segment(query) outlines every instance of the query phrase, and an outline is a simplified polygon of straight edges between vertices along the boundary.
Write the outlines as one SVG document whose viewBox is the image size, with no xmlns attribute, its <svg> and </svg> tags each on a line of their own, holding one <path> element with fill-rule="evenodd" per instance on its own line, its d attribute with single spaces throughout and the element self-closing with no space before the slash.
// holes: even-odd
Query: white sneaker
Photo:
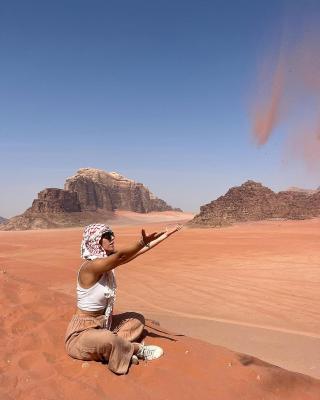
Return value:
<svg viewBox="0 0 320 400">
<path fill-rule="evenodd" d="M 163 354 L 164 353 L 162 348 L 158 346 L 152 345 L 141 345 L 140 348 L 136 354 L 137 357 L 141 359 L 149 361 L 152 360 L 156 359 L 162 356 Z"/>
</svg>

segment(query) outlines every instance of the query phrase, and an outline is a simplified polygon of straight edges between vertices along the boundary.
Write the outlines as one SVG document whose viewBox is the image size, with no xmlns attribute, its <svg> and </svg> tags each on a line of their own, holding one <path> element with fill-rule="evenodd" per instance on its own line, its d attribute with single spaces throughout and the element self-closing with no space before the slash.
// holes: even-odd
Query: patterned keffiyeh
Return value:
<svg viewBox="0 0 320 400">
<path fill-rule="evenodd" d="M 104 233 L 108 232 L 112 232 L 112 230 L 109 226 L 102 224 L 91 224 L 86 227 L 83 234 L 83 239 L 81 245 L 81 258 L 89 260 L 93 260 L 97 258 L 103 258 L 108 256 L 105 251 L 100 244 L 101 237 Z"/>
</svg>

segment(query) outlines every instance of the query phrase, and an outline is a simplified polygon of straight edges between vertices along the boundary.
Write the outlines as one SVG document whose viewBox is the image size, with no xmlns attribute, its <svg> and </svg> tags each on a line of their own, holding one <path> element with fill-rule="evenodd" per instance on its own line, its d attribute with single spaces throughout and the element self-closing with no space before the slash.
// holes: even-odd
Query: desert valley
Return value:
<svg viewBox="0 0 320 400">
<path fill-rule="evenodd" d="M 1 112 L 0 291 L 1 313 L 0 400 L 320 400 L 320 25 L 320 1 L 94 1 L 5 1 L 1 3 L 1 55 L 0 96 Z"/>
<path fill-rule="evenodd" d="M 80 399 L 121 399 L 128 398 L 151 399 L 253 399 L 318 400 L 320 393 L 320 325 L 319 264 L 320 218 L 308 215 L 302 220 L 279 218 L 270 219 L 269 209 L 261 207 L 268 217 L 252 221 L 250 215 L 262 215 L 256 204 L 264 204 L 260 197 L 261 187 L 250 182 L 234 191 L 242 209 L 235 212 L 235 205 L 227 207 L 235 215 L 250 216 L 246 222 L 232 220 L 232 224 L 219 224 L 220 228 L 199 227 L 199 223 L 191 223 L 193 215 L 172 209 L 140 213 L 130 210 L 107 210 L 113 214 L 110 222 L 116 234 L 117 246 L 126 246 L 138 238 L 142 226 L 148 231 L 159 230 L 178 222 L 184 224 L 184 228 L 170 239 L 142 257 L 117 269 L 118 290 L 116 307 L 118 311 L 134 310 L 143 313 L 147 319 L 146 342 L 152 341 L 164 348 L 165 356 L 158 360 L 133 365 L 126 376 L 115 376 L 102 364 L 71 359 L 65 353 L 63 340 L 67 324 L 75 308 L 75 278 L 80 264 L 79 247 L 83 228 L 74 226 L 56 229 L 8 230 L 0 232 L 0 267 L 1 301 L 3 305 L 1 332 L 5 345 L 1 360 L 1 400 L 68 399 L 76 395 Z M 231 201 L 229 194 L 226 201 L 222 199 L 210 206 L 210 213 L 216 214 L 215 208 Z M 245 192 L 249 191 L 249 203 L 255 205 L 255 214 L 244 204 Z M 64 220 L 64 214 L 60 207 L 54 222 Z M 315 195 L 310 193 L 299 196 L 299 203 Z M 274 200 L 273 192 L 267 192 L 269 206 Z M 51 213 L 46 208 L 44 213 L 46 224 Z M 29 213 L 23 220 L 33 224 Z"/>
</svg>

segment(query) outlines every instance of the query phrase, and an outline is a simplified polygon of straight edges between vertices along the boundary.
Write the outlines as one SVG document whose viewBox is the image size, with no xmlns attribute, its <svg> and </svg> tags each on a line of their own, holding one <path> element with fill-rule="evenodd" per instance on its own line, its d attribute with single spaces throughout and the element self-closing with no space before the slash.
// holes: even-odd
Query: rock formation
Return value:
<svg viewBox="0 0 320 400">
<path fill-rule="evenodd" d="M 256 221 L 268 219 L 304 219 L 320 216 L 320 190 L 310 193 L 307 191 L 290 190 L 277 193 L 259 183 L 249 180 L 240 186 L 231 188 L 225 195 L 200 208 L 200 213 L 188 224 L 212 227 L 226 226 L 237 222 Z"/>
<path fill-rule="evenodd" d="M 78 171 L 76 175 L 67 179 L 65 185 L 65 190 L 77 192 L 82 211 L 95 211 L 99 209 L 103 209 L 113 211 L 117 209 L 128 210 L 136 212 L 143 213 L 154 211 L 161 211 L 174 210 L 166 202 L 154 196 L 142 183 L 138 183 L 123 176 L 115 172 L 110 173 L 97 169 L 83 168 Z"/>
<path fill-rule="evenodd" d="M 174 209 L 164 201 L 156 197 L 142 184 L 126 178 L 114 172 L 110 173 L 98 169 L 82 168 L 72 177 L 67 179 L 65 183 L 65 189 L 47 188 L 38 193 L 38 198 L 33 201 L 32 206 L 21 215 L 12 218 L 1 224 L 0 230 L 10 230 L 43 229 L 83 225 L 95 222 L 105 222 L 115 217 L 114 211 L 118 209 L 132 211 L 139 213 L 147 213 L 153 211 L 166 211 L 170 210 L 181 211 L 180 209 Z"/>
<path fill-rule="evenodd" d="M 66 190 L 59 189 L 55 188 L 48 188 L 38 193 L 38 199 L 34 200 L 31 208 L 27 210 L 27 212 L 42 213 L 50 213 L 73 212 L 80 212 L 81 209 L 77 193 Z"/>
<path fill-rule="evenodd" d="M 289 187 L 289 188 L 285 190 L 288 191 L 293 192 L 291 191 L 299 192 L 303 192 L 309 194 L 313 194 L 319 190 L 320 190 L 320 188 L 316 189 L 306 189 L 293 186 L 294 187 Z"/>
<path fill-rule="evenodd" d="M 4 223 L 8 220 L 6 218 L 0 217 L 0 224 Z"/>
</svg>

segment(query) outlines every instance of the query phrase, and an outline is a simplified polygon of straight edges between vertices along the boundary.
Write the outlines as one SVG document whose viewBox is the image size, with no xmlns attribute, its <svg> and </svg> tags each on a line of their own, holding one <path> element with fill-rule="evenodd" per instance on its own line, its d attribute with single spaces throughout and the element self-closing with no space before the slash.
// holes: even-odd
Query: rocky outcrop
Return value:
<svg viewBox="0 0 320 400">
<path fill-rule="evenodd" d="M 31 207 L 26 210 L 23 214 L 12 218 L 1 225 L 1 230 L 15 230 L 38 229 L 46 229 L 79 225 L 88 216 L 82 215 L 77 193 L 55 188 L 48 188 L 38 193 L 38 198 L 34 200 Z"/>
<path fill-rule="evenodd" d="M 0 224 L 4 223 L 8 220 L 6 218 L 0 217 Z"/>
<path fill-rule="evenodd" d="M 72 227 L 83 226 L 92 223 L 109 223 L 115 218 L 114 213 L 106 211 L 102 212 L 54 212 L 40 213 L 32 212 L 30 208 L 24 213 L 18 216 L 16 216 L 8 220 L 0 226 L 0 230 L 23 230 L 50 229 Z"/>
<path fill-rule="evenodd" d="M 38 198 L 34 200 L 31 208 L 26 211 L 28 213 L 52 213 L 75 212 L 80 212 L 81 209 L 77 193 L 55 188 L 48 188 L 38 193 Z"/>
<path fill-rule="evenodd" d="M 293 192 L 291 191 L 299 192 L 303 192 L 307 194 L 313 194 L 317 192 L 317 190 L 320 190 L 320 188 L 316 189 L 306 189 L 293 186 L 294 187 L 290 187 L 285 191 L 288 191 Z"/>
<path fill-rule="evenodd" d="M 105 222 L 115 218 L 114 210 L 126 210 L 141 213 L 147 213 L 153 211 L 182 211 L 178 209 L 174 209 L 164 201 L 156 197 L 142 184 L 126 178 L 114 172 L 110 173 L 97 169 L 83 168 L 78 171 L 75 176 L 67 179 L 65 183 L 65 189 L 47 188 L 38 193 L 38 198 L 33 201 L 32 206 L 21 215 L 12 218 L 1 224 L 0 230 L 12 230 L 43 229 L 76 226 L 97 222 Z"/>
<path fill-rule="evenodd" d="M 231 188 L 225 195 L 200 208 L 200 213 L 188 224 L 212 227 L 226 226 L 237 222 L 256 221 L 268 219 L 304 219 L 320 216 L 320 191 L 313 192 L 292 190 L 276 193 L 259 183 L 249 180 L 240 186 Z"/>
<path fill-rule="evenodd" d="M 108 173 L 102 170 L 89 168 L 82 168 L 72 177 L 67 179 L 65 185 L 65 190 L 77 192 L 82 211 L 95 211 L 99 209 L 103 209 L 111 211 L 118 209 L 127 210 L 141 213 L 145 213 L 153 211 L 164 211 L 173 210 L 166 202 L 154 196 L 142 183 L 138 183 L 123 176 L 115 172 Z"/>
</svg>

